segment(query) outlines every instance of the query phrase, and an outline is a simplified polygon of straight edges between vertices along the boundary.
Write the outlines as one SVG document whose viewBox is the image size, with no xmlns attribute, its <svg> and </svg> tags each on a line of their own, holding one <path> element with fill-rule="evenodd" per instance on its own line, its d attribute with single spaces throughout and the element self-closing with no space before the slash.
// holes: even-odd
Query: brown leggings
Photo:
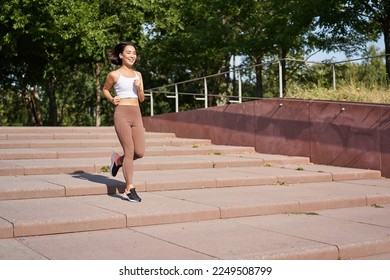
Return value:
<svg viewBox="0 0 390 280">
<path fill-rule="evenodd" d="M 134 160 L 144 157 L 145 147 L 145 131 L 143 125 L 140 109 L 138 106 L 124 105 L 118 105 L 115 110 L 114 117 L 114 124 L 117 135 L 123 149 L 124 154 L 120 160 L 124 163 L 122 167 L 125 180 L 127 185 L 132 184 L 133 178 Z"/>
</svg>

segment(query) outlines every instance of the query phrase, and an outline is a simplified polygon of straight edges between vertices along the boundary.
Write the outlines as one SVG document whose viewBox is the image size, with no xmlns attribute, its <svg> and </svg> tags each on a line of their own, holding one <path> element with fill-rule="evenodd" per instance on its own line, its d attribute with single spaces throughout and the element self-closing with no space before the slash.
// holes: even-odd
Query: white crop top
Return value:
<svg viewBox="0 0 390 280">
<path fill-rule="evenodd" d="M 119 71 L 119 76 L 118 80 L 114 86 L 115 92 L 116 90 L 116 95 L 121 98 L 138 98 L 138 93 L 137 88 L 135 85 L 134 81 L 139 79 L 139 78 L 136 72 L 135 74 L 137 75 L 133 78 L 124 77 Z"/>
</svg>

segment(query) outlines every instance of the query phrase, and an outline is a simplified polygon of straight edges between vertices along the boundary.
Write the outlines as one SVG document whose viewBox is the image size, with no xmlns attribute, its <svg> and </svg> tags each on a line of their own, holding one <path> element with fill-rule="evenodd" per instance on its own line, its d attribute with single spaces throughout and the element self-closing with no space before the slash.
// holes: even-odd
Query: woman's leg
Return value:
<svg viewBox="0 0 390 280">
<path fill-rule="evenodd" d="M 126 189 L 125 193 L 128 193 L 133 187 L 133 178 L 134 160 L 143 157 L 145 149 L 145 143 L 144 130 L 142 122 L 142 117 L 140 113 L 139 107 L 129 106 L 118 106 L 115 111 L 114 119 L 115 127 L 118 137 L 124 151 L 124 155 L 118 160 L 118 164 L 123 166 L 122 167 L 126 183 Z"/>
<path fill-rule="evenodd" d="M 139 107 L 134 107 L 134 112 L 133 117 L 134 115 L 134 121 L 132 125 L 133 144 L 134 148 L 134 154 L 133 159 L 135 160 L 143 157 L 145 152 L 145 131 L 142 120 L 142 116 L 140 112 Z"/>
<path fill-rule="evenodd" d="M 132 184 L 133 159 L 134 151 L 134 147 L 132 137 L 132 127 L 131 129 L 132 122 L 129 110 L 128 110 L 130 106 L 120 105 L 115 109 L 114 119 L 115 129 L 119 140 L 124 151 L 124 155 L 119 159 L 118 164 L 122 164 L 123 172 L 126 183 L 126 185 Z"/>
</svg>

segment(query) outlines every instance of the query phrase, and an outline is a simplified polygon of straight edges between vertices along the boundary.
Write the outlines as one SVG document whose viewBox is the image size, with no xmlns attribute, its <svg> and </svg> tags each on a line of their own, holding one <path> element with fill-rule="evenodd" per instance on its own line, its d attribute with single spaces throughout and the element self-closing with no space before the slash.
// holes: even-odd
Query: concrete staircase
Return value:
<svg viewBox="0 0 390 280">
<path fill-rule="evenodd" d="M 315 165 L 307 158 L 255 153 L 252 147 L 215 146 L 207 139 L 180 139 L 169 133 L 147 133 L 145 157 L 135 162 L 135 184 L 143 201 L 139 203 L 131 203 L 122 199 L 118 194 L 124 191 L 124 180 L 121 170 L 114 179 L 108 172 L 112 151 L 121 151 L 113 127 L 38 127 L 34 128 L 12 127 L 0 127 L 0 259 L 382 259 L 390 259 L 390 179 L 381 178 L 380 171 Z"/>
</svg>

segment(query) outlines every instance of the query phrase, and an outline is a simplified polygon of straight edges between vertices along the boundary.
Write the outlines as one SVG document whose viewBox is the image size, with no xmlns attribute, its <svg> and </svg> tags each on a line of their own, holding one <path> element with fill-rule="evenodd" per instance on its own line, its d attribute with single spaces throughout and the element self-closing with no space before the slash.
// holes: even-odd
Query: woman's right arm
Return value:
<svg viewBox="0 0 390 280">
<path fill-rule="evenodd" d="M 103 87 L 103 93 L 106 99 L 113 104 L 116 105 L 119 103 L 119 98 L 117 97 L 113 97 L 110 92 L 110 90 L 113 86 L 115 83 L 115 78 L 113 72 L 111 72 L 107 75 L 105 83 Z"/>
</svg>

